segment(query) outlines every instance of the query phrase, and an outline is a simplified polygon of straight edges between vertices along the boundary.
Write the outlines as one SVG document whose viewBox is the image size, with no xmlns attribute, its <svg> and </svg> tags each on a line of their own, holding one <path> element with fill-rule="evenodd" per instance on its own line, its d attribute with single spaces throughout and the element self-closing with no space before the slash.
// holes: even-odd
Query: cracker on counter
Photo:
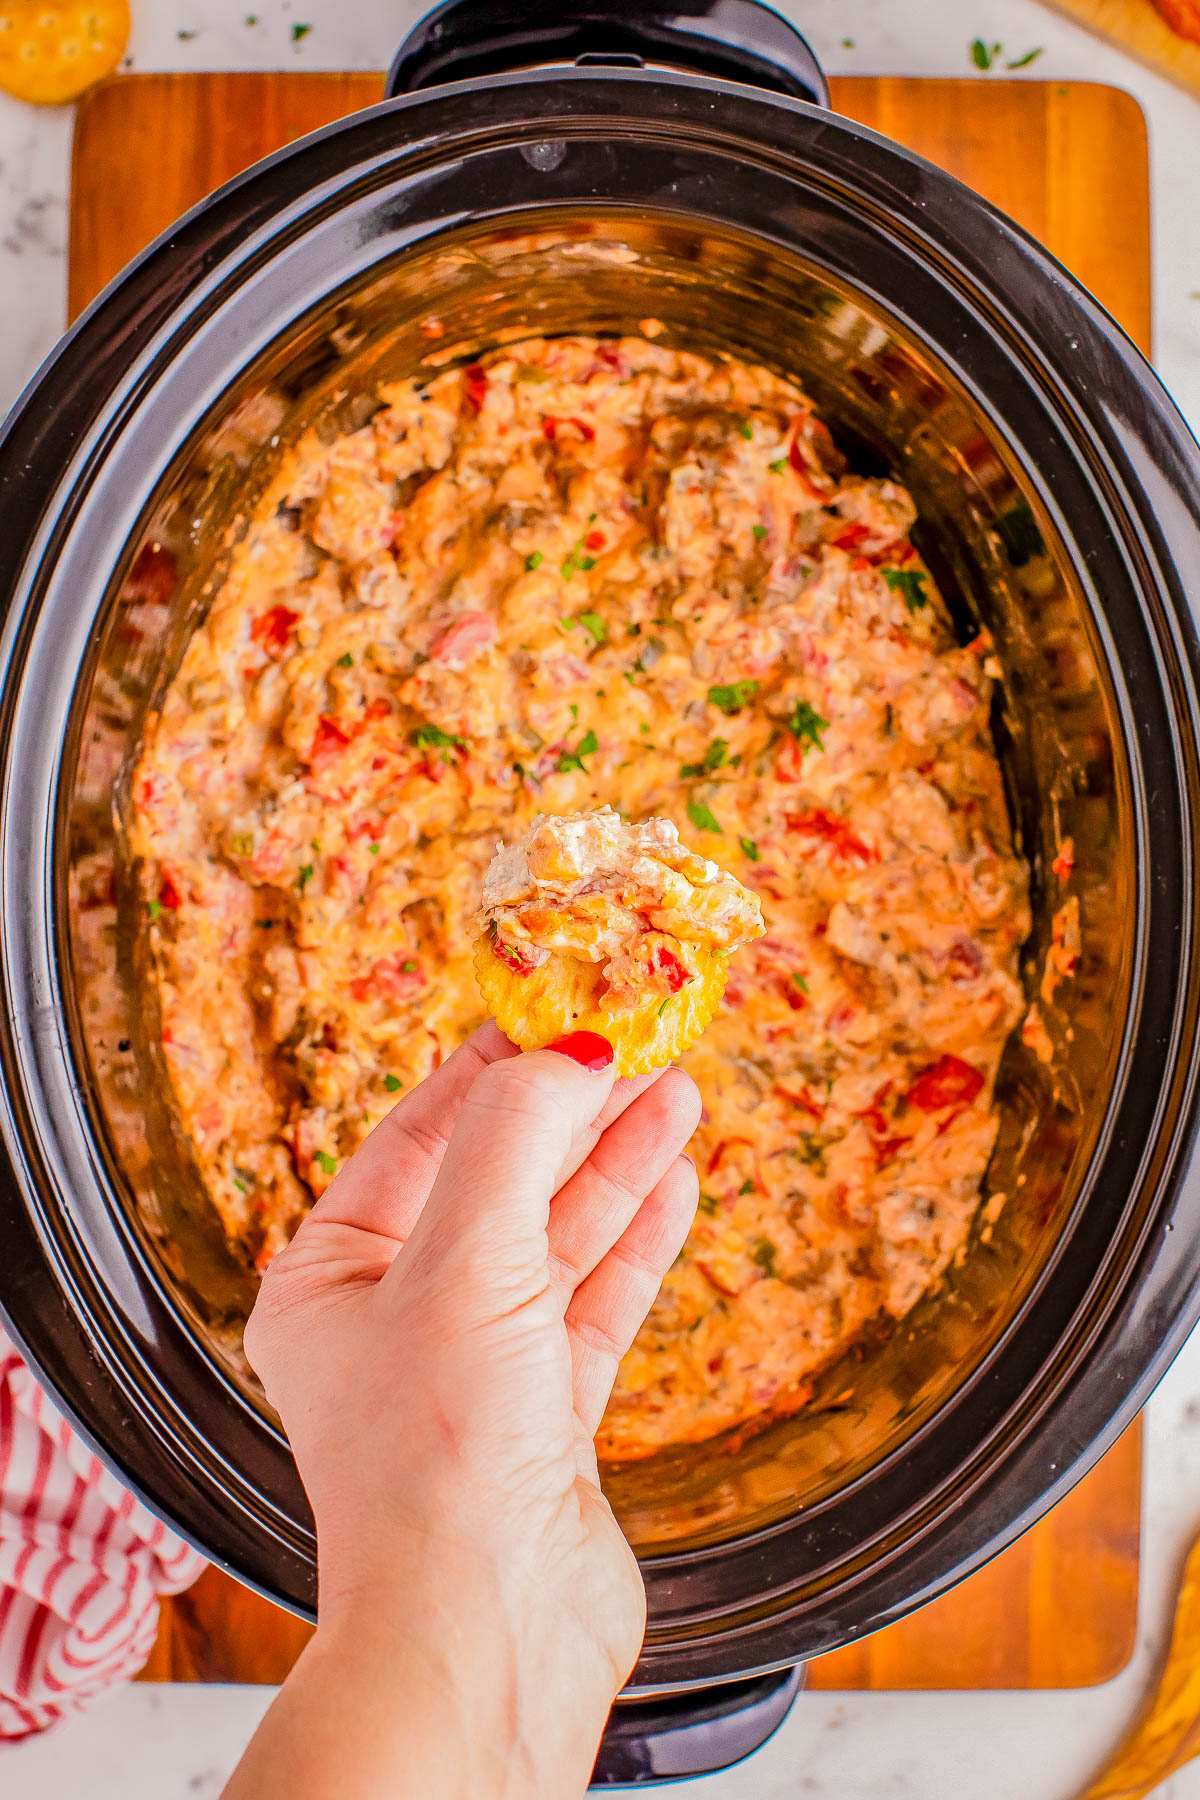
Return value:
<svg viewBox="0 0 1200 1800">
<path fill-rule="evenodd" d="M 0 88 L 20 99 L 46 105 L 65 104 L 117 69 L 127 46 L 130 30 L 130 15 L 127 0 L 0 0 Z"/>
<path fill-rule="evenodd" d="M 506 1035 L 523 1049 L 541 1048 L 574 1030 L 595 1031 L 613 1044 L 617 1073 L 628 1076 L 670 1063 L 692 1044 L 712 1019 L 724 991 L 729 958 L 740 945 L 764 934 L 759 899 L 718 866 L 680 844 L 675 826 L 662 818 L 631 824 L 609 807 L 590 812 L 538 817 L 523 836 L 497 853 L 485 876 L 474 961 L 481 995 Z"/>
</svg>

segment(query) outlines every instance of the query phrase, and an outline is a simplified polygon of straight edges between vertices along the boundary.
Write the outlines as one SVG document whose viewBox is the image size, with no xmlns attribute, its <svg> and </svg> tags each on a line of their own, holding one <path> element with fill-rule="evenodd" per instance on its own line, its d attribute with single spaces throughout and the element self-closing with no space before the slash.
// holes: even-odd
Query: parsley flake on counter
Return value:
<svg viewBox="0 0 1200 1800">
<path fill-rule="evenodd" d="M 423 748 L 436 747 L 447 747 L 466 748 L 465 739 L 457 735 L 447 733 L 435 725 L 425 724 L 414 729 L 410 734 L 410 741 L 414 746 Z"/>
<path fill-rule="evenodd" d="M 291 41 L 296 45 L 313 30 L 312 24 L 292 23 L 290 30 Z"/>
<path fill-rule="evenodd" d="M 318 1150 L 315 1154 L 313 1159 L 325 1173 L 331 1175 L 335 1173 L 337 1168 L 337 1159 L 329 1153 L 323 1150 Z"/>
<path fill-rule="evenodd" d="M 716 738 L 708 746 L 701 761 L 681 765 L 680 774 L 682 779 L 687 780 L 709 775 L 729 762 L 727 740 Z"/>
<path fill-rule="evenodd" d="M 556 766 L 557 773 L 566 773 L 576 770 L 586 773 L 585 765 L 582 759 L 595 753 L 599 747 L 598 740 L 594 731 L 590 729 L 583 736 L 574 750 L 564 749 L 559 755 Z"/>
<path fill-rule="evenodd" d="M 900 594 L 908 611 L 912 614 L 928 605 L 928 599 L 923 590 L 926 577 L 922 571 L 891 568 L 883 568 L 882 573 L 886 584 L 890 590 Z"/>
<path fill-rule="evenodd" d="M 740 848 L 749 861 L 756 862 L 760 860 L 760 854 L 756 842 L 748 837 L 740 837 L 739 842 Z"/>
<path fill-rule="evenodd" d="M 733 716 L 741 710 L 758 690 L 758 680 L 744 679 L 731 684 L 709 686 L 707 700 L 728 716 Z"/>
<path fill-rule="evenodd" d="M 302 895 L 308 883 L 312 879 L 314 872 L 314 865 L 310 864 L 301 865 L 295 885 Z"/>
<path fill-rule="evenodd" d="M 403 1085 L 399 1078 L 389 1072 L 384 1079 L 384 1085 L 387 1092 L 392 1093 L 399 1091 Z"/>
<path fill-rule="evenodd" d="M 1044 47 L 1036 47 L 1023 55 L 1007 62 L 1005 66 L 1009 70 L 1021 69 L 1030 65 L 1044 53 Z"/>
<path fill-rule="evenodd" d="M 525 567 L 527 571 L 532 572 L 537 570 L 540 566 L 544 559 L 543 553 L 539 550 L 535 550 L 528 555 L 525 560 Z"/>
<path fill-rule="evenodd" d="M 710 808 L 702 802 L 690 798 L 686 808 L 689 818 L 696 829 L 722 835 L 723 830 Z"/>
<path fill-rule="evenodd" d="M 822 734 L 829 726 L 829 721 L 820 715 L 808 701 L 797 700 L 788 722 L 788 729 L 796 740 L 819 751 L 824 749 Z"/>
<path fill-rule="evenodd" d="M 990 70 L 996 60 L 1002 53 L 1003 45 L 997 42 L 990 45 L 980 38 L 976 38 L 970 45 L 970 55 L 975 67 L 983 71 Z"/>
</svg>

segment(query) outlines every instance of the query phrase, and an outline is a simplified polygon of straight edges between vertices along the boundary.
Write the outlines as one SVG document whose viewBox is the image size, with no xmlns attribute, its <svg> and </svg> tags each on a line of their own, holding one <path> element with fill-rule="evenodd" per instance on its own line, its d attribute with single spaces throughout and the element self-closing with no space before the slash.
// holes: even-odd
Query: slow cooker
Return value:
<svg viewBox="0 0 1200 1800">
<path fill-rule="evenodd" d="M 1087 293 L 1013 224 L 942 172 L 827 109 L 824 81 L 803 39 L 754 0 L 684 0 L 623 16 L 584 4 L 475 6 L 456 0 L 419 26 L 393 66 L 387 101 L 289 147 L 207 199 L 132 264 L 63 340 L 17 406 L 0 440 L 0 589 L 4 597 L 0 764 L 2 798 L 0 1296 L 9 1325 L 58 1403 L 125 1482 L 207 1555 L 283 1605 L 311 1615 L 317 1586 L 312 1522 L 287 1445 L 239 1353 L 253 1283 L 227 1251 L 172 1112 L 125 833 L 132 754 L 272 459 L 302 421 L 337 429 L 361 420 L 377 383 L 533 333 L 634 331 L 651 314 L 671 340 L 764 362 L 801 378 L 855 467 L 893 471 L 916 496 L 919 544 L 966 634 L 988 627 L 1006 672 L 994 719 L 1018 838 L 1031 867 L 1035 923 L 1023 967 L 1041 1029 L 1014 1038 L 1001 1075 L 1003 1121 L 980 1223 L 960 1267 L 896 1330 L 858 1344 L 798 1416 L 607 1471 L 607 1490 L 642 1560 L 650 1609 L 645 1647 L 602 1748 L 596 1783 L 655 1779 L 724 1765 L 760 1740 L 787 1709 L 803 1659 L 873 1630 L 933 1597 L 1011 1541 L 1087 1470 L 1141 1406 L 1200 1312 L 1200 1184 L 1186 1178 L 1197 1126 L 1197 640 L 1188 594 L 1200 595 L 1200 451 L 1146 362 Z M 1048 866 L 1069 836 L 1084 933 L 1079 975 L 1044 1004 L 1038 991 L 1059 891 Z"/>
</svg>

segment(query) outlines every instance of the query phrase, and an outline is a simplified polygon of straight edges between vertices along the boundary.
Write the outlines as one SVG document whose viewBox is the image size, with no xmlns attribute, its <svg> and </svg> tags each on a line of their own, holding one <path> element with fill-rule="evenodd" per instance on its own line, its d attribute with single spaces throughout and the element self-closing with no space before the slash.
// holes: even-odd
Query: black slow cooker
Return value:
<svg viewBox="0 0 1200 1800">
<path fill-rule="evenodd" d="M 1146 363 L 1094 301 L 1010 222 L 932 166 L 825 109 L 822 77 L 801 39 L 753 0 L 638 8 L 636 21 L 571 4 L 445 7 L 416 32 L 393 68 L 392 99 L 289 147 L 205 201 L 130 266 L 65 338 L 15 409 L 0 440 L 0 590 L 4 597 L 0 764 L 2 802 L 0 1296 L 10 1326 L 58 1402 L 119 1475 L 206 1554 L 285 1606 L 312 1613 L 316 1570 L 311 1518 L 286 1443 L 239 1353 L 252 1282 L 226 1251 L 171 1108 L 125 830 L 132 753 L 273 457 L 302 420 L 342 427 L 366 417 L 377 382 L 534 332 L 635 330 L 651 314 L 671 340 L 734 353 L 800 376 L 857 468 L 895 471 L 920 507 L 919 541 L 966 634 L 989 627 L 1006 671 L 995 719 L 1016 831 L 1032 871 L 1035 923 L 1024 966 L 1037 1023 L 1009 1046 L 987 1206 L 962 1263 L 896 1332 L 866 1341 L 826 1377 L 803 1414 L 608 1472 L 607 1489 L 642 1559 L 650 1607 L 645 1647 L 602 1752 L 597 1781 L 647 1780 L 727 1764 L 783 1716 L 802 1660 L 877 1628 L 939 1593 L 1008 1543 L 1085 1472 L 1140 1407 L 1200 1312 L 1200 1185 L 1187 1174 L 1196 1126 L 1197 639 L 1187 595 L 1200 595 L 1200 451 Z M 1080 901 L 1084 951 L 1076 979 L 1040 997 L 1045 956 L 1064 891 Z M 1075 857 L 1067 888 L 1049 866 L 1068 837 Z"/>
</svg>

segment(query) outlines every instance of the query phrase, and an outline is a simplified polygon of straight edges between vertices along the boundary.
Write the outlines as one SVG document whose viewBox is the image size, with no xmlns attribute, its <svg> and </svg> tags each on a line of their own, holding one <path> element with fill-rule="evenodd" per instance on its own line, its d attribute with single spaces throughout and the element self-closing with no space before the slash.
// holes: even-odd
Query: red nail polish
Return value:
<svg viewBox="0 0 1200 1800">
<path fill-rule="evenodd" d="M 577 1031 L 568 1034 L 545 1047 L 550 1050 L 569 1057 L 590 1072 L 601 1072 L 612 1063 L 614 1056 L 613 1046 L 602 1035 L 588 1031 Z"/>
</svg>

